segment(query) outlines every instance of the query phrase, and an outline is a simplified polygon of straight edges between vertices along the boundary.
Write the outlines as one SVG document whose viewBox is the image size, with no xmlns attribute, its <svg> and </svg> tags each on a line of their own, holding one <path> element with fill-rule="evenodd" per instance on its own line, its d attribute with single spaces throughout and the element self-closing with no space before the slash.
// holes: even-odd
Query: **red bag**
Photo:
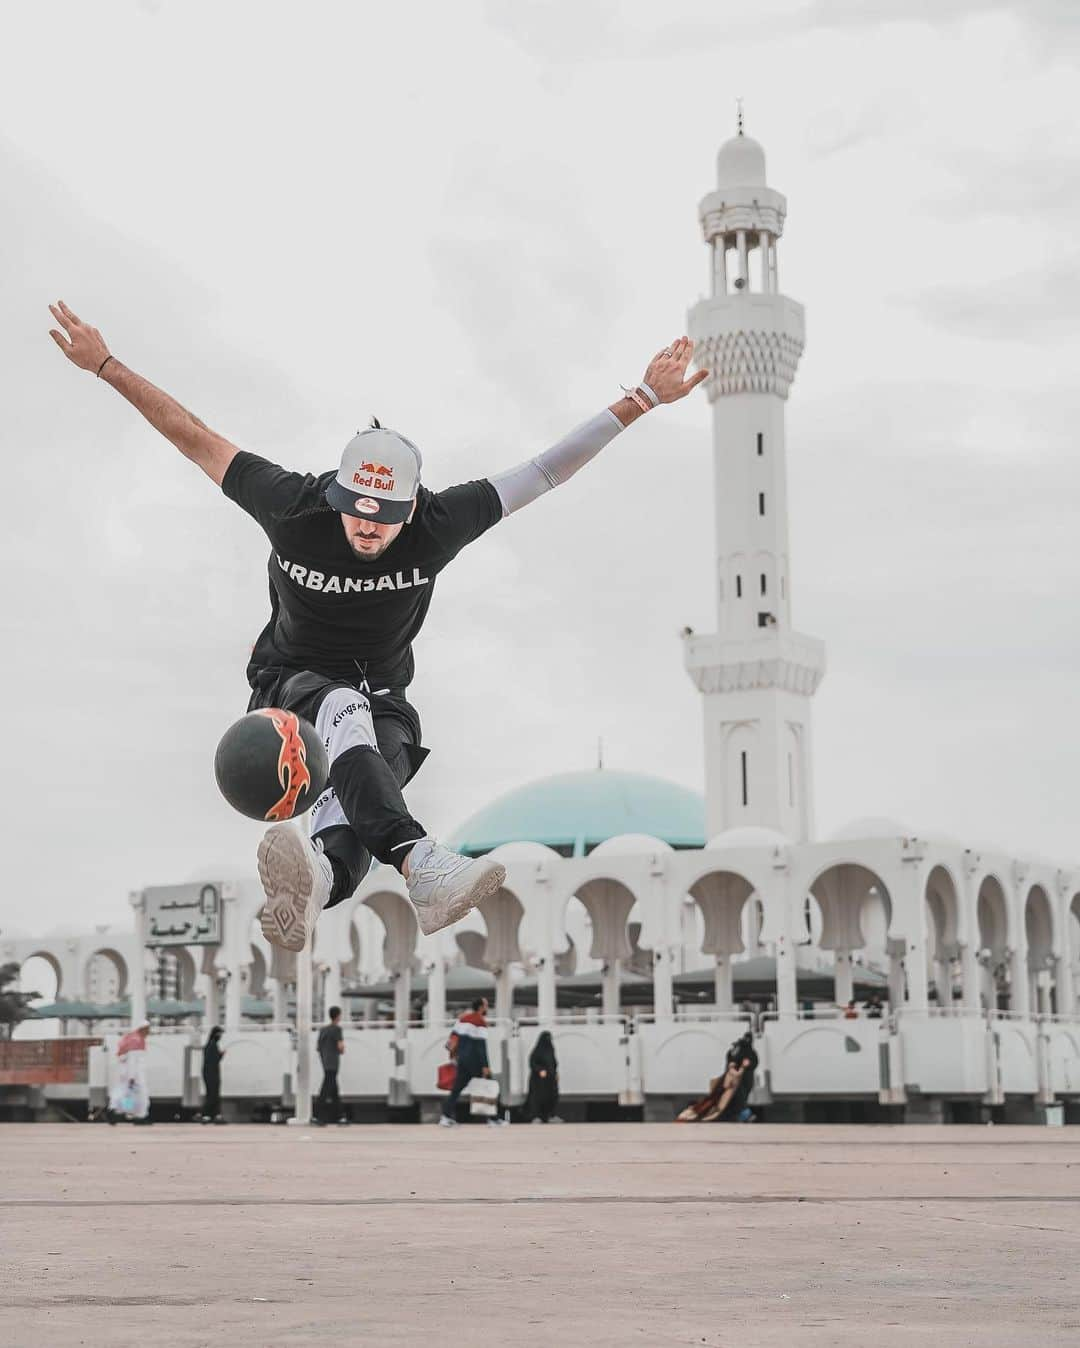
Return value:
<svg viewBox="0 0 1080 1348">
<path fill-rule="evenodd" d="M 458 1068 L 454 1062 L 446 1062 L 437 1068 L 437 1089 L 444 1091 L 451 1091 L 455 1083 Z"/>
</svg>

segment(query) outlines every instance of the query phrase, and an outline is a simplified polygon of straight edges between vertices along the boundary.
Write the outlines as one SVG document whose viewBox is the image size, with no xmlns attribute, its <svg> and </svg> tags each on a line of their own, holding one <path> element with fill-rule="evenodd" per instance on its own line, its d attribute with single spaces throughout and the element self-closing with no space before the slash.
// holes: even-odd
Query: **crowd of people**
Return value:
<svg viewBox="0 0 1080 1348">
<path fill-rule="evenodd" d="M 468 1115 L 486 1117 L 489 1126 L 505 1126 L 510 1120 L 509 1106 L 500 1101 L 500 1087 L 493 1077 L 488 1054 L 488 1001 L 481 996 L 457 1018 L 446 1044 L 448 1060 L 439 1070 L 437 1087 L 444 1091 L 438 1122 L 443 1127 L 457 1127 L 462 1098 L 468 1099 Z M 728 1048 L 723 1070 L 710 1081 L 707 1094 L 683 1107 L 675 1120 L 680 1123 L 751 1122 L 756 1118 L 748 1103 L 758 1065 L 753 1029 L 749 1028 Z M 146 1052 L 149 1023 L 125 1033 L 117 1047 L 117 1068 L 106 1114 L 110 1124 L 123 1120 L 145 1124 L 150 1122 L 150 1100 L 147 1087 Z M 322 1083 L 313 1103 L 313 1123 L 317 1126 L 349 1123 L 337 1081 L 346 1046 L 341 1007 L 333 1006 L 318 1034 L 316 1048 L 322 1068 Z M 520 1117 L 534 1124 L 559 1123 L 559 1069 L 552 1032 L 540 1031 L 529 1055 L 529 1078 Z M 222 1096 L 223 1029 L 213 1026 L 202 1049 L 203 1105 L 198 1118 L 204 1123 L 223 1123 Z M 873 998 L 864 1011 L 870 1017 L 882 1015 L 880 999 Z M 842 1011 L 846 1019 L 856 1006 L 852 1001 Z"/>
</svg>

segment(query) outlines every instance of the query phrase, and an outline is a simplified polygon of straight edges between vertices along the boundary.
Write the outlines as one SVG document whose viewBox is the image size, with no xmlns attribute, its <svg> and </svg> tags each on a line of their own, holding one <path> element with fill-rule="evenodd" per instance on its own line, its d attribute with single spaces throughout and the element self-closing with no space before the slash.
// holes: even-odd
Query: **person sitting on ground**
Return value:
<svg viewBox="0 0 1080 1348">
<path fill-rule="evenodd" d="M 532 1122 L 549 1123 L 556 1115 L 558 1104 L 558 1066 L 551 1032 L 545 1030 L 540 1033 L 530 1055 L 529 1061 L 530 1075 L 524 1113 Z"/>
<path fill-rule="evenodd" d="M 752 1031 L 748 1030 L 728 1050 L 723 1074 L 711 1080 L 709 1092 L 705 1097 L 688 1105 L 676 1118 L 676 1122 L 690 1123 L 751 1121 L 755 1118 L 747 1103 L 753 1087 L 754 1075 L 759 1060 L 753 1045 Z"/>
</svg>

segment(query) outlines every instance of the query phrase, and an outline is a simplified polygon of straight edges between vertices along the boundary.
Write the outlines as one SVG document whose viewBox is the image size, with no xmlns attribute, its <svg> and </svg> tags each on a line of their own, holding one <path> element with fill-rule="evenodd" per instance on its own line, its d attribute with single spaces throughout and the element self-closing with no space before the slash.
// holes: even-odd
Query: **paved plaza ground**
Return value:
<svg viewBox="0 0 1080 1348">
<path fill-rule="evenodd" d="M 820 1345 L 1076 1345 L 1080 1340 L 1080 1129 L 608 1125 L 438 1129 L 430 1125 L 341 1128 L 55 1125 L 0 1125 L 4 1183 L 0 1204 L 0 1338 L 13 1348 L 65 1348 L 69 1345 L 467 1345 Z"/>
</svg>

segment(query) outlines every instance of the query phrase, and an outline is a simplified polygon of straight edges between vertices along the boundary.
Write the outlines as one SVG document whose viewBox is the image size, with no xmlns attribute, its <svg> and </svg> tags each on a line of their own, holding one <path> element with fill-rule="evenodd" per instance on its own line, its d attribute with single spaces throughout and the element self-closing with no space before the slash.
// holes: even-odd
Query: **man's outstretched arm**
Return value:
<svg viewBox="0 0 1080 1348">
<path fill-rule="evenodd" d="M 238 451 L 236 446 L 212 430 L 168 395 L 113 357 L 99 331 L 80 320 L 62 300 L 50 307 L 50 311 L 64 332 L 50 330 L 51 336 L 70 361 L 110 384 L 183 454 L 201 468 L 219 487 L 229 465 Z"/>
<path fill-rule="evenodd" d="M 708 376 L 706 369 L 686 379 L 686 371 L 693 354 L 693 342 L 686 336 L 677 339 L 653 357 L 638 389 L 572 431 L 549 449 L 520 465 L 490 478 L 502 504 L 504 516 L 511 514 L 565 481 L 594 457 L 618 433 L 654 406 L 682 399 Z"/>
</svg>

